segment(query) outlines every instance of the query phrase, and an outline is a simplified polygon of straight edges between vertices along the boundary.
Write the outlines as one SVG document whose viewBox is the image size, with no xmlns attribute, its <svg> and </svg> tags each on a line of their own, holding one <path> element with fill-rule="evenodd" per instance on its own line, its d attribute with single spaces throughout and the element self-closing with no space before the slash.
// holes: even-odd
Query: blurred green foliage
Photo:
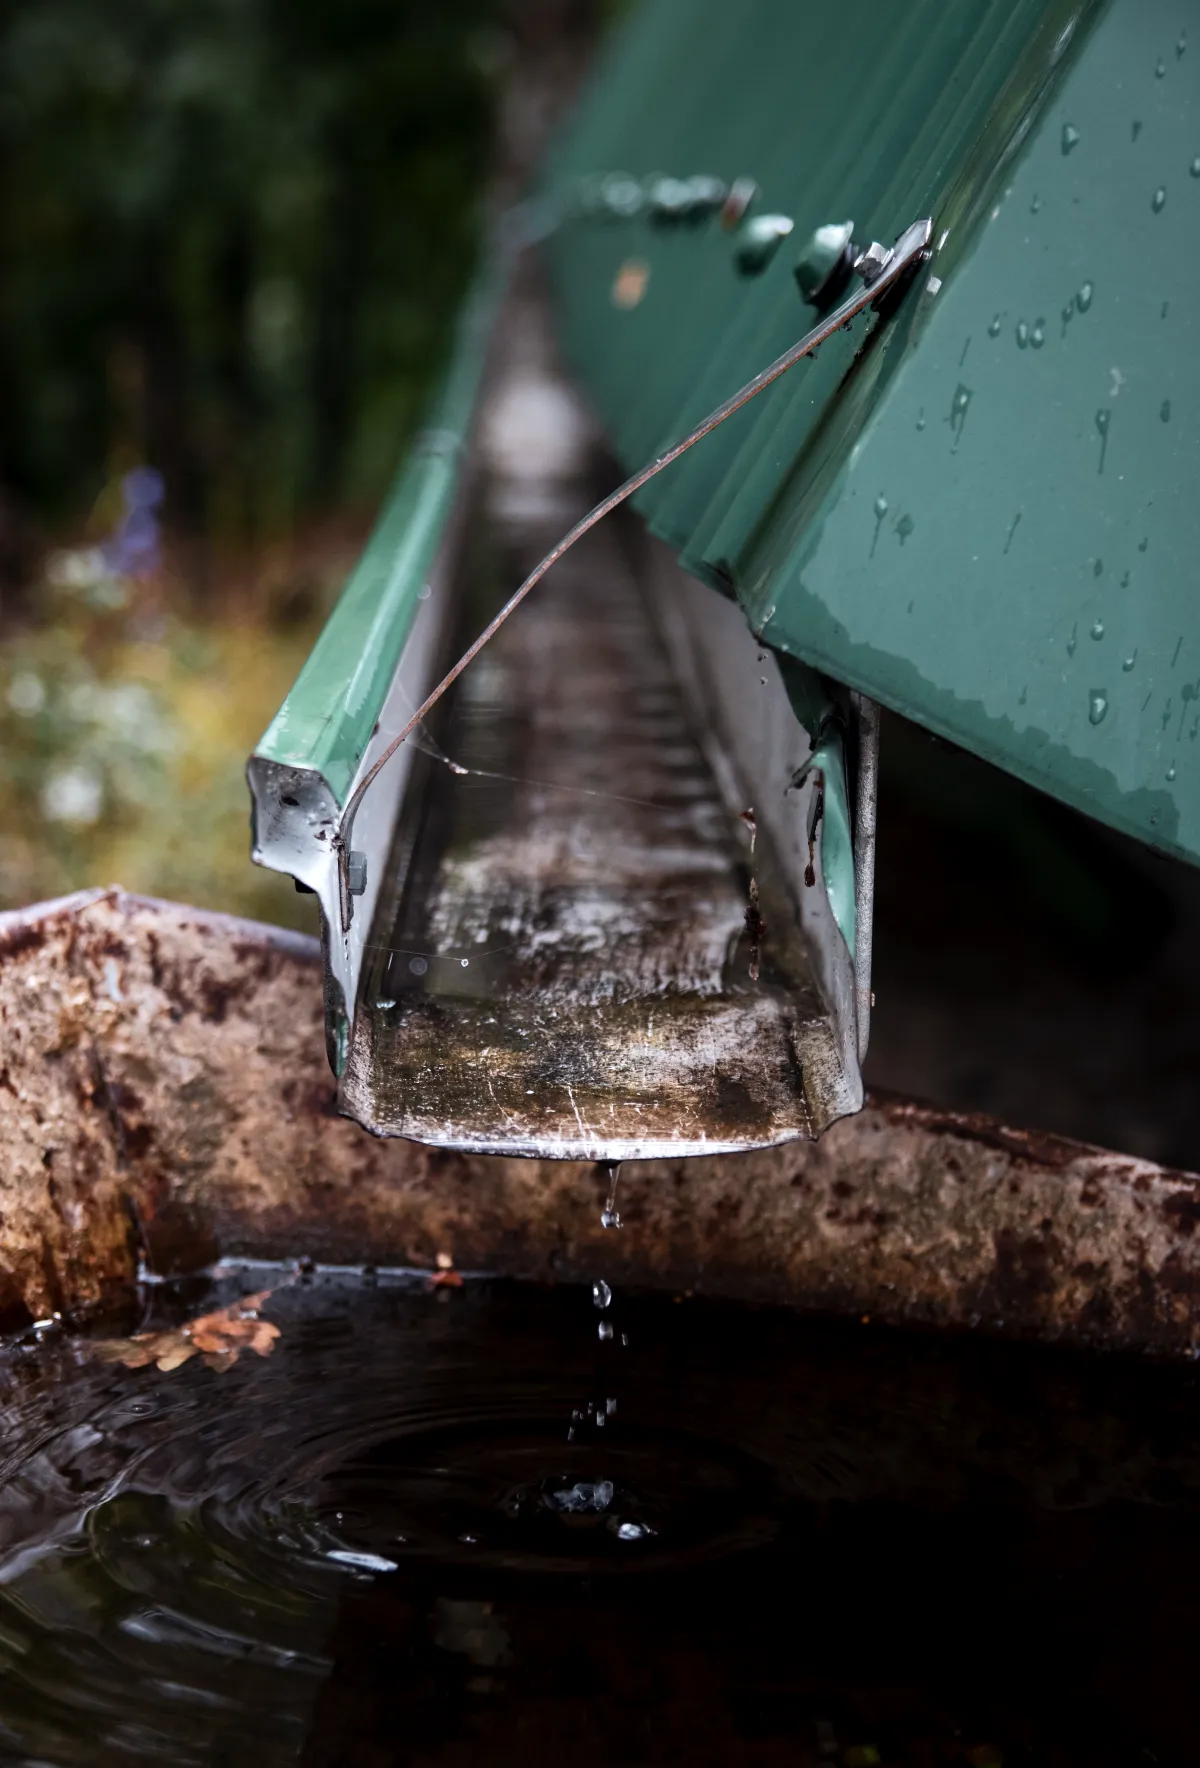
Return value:
<svg viewBox="0 0 1200 1768">
<path fill-rule="evenodd" d="M 208 580 L 207 560 L 285 531 L 299 511 L 376 498 L 391 474 L 436 370 L 471 259 L 491 127 L 493 74 L 504 46 L 497 0 L 5 0 L 0 16 L 0 487 L 43 522 L 72 521 L 125 465 L 148 461 L 166 475 L 166 525 L 194 542 L 187 573 L 194 587 Z"/>
</svg>

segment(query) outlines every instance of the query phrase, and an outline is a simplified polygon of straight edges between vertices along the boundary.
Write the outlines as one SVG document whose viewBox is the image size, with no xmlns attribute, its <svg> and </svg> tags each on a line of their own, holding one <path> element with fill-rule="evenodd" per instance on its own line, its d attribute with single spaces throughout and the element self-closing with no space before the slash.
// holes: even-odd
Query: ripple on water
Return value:
<svg viewBox="0 0 1200 1768">
<path fill-rule="evenodd" d="M 606 1298 L 632 1348 L 597 1343 L 592 1290 L 317 1277 L 275 1291 L 265 1311 L 283 1330 L 274 1355 L 216 1374 L 195 1360 L 169 1373 L 103 1364 L 66 1339 L 12 1351 L 0 1365 L 0 1760 L 33 1764 L 342 1764 L 404 1739 L 405 1763 L 613 1761 L 745 1761 L 816 1761 L 816 1727 L 836 1708 L 841 1746 L 940 1763 L 1028 1738 L 1064 1763 L 1104 1768 L 1144 1712 L 1145 1745 L 1165 1755 L 1163 1726 L 1197 1730 L 1188 1697 L 1149 1700 L 1163 1649 L 1200 1649 L 1190 1596 L 1200 1565 L 1200 1439 L 1193 1375 L 809 1323 L 778 1313 L 617 1293 Z M 228 1288 L 186 1296 L 179 1318 L 232 1299 Z M 1061 1712 L 1041 1670 L 1051 1649 L 1064 1666 Z M 1128 1600 L 1134 1575 L 1155 1591 L 1152 1604 Z"/>
</svg>

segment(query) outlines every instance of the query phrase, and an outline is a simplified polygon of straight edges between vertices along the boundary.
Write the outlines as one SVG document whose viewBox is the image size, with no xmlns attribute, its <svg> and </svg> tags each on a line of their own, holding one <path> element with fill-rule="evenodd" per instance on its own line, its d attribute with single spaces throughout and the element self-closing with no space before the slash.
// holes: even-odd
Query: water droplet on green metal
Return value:
<svg viewBox="0 0 1200 1768">
<path fill-rule="evenodd" d="M 1165 777 L 1168 783 L 1173 782 L 1176 777 L 1176 764 L 1172 762 L 1167 769 Z"/>
<path fill-rule="evenodd" d="M 895 526 L 895 530 L 902 546 L 914 530 L 915 524 L 910 514 L 905 513 L 898 520 Z"/>
<path fill-rule="evenodd" d="M 1175 54 L 1177 60 L 1182 58 L 1186 49 L 1186 31 L 1181 31 L 1180 35 L 1175 47 Z"/>
<path fill-rule="evenodd" d="M 1164 399 L 1161 405 L 1159 415 L 1161 420 L 1164 424 L 1170 422 L 1171 412 L 1171 403 L 1169 399 Z"/>
<path fill-rule="evenodd" d="M 1155 77 L 1160 79 L 1165 76 L 1166 66 L 1164 59 L 1160 57 L 1157 62 L 1155 68 Z"/>
<path fill-rule="evenodd" d="M 1192 160 L 1189 167 L 1190 175 L 1195 178 L 1200 178 L 1200 155 L 1196 155 Z"/>
<path fill-rule="evenodd" d="M 1135 666 L 1137 657 L 1137 652 L 1136 650 L 1123 660 L 1122 665 L 1122 671 L 1126 673 L 1131 673 Z"/>
<path fill-rule="evenodd" d="M 1030 209 L 1030 213 L 1036 216 L 1040 211 L 1043 205 L 1040 196 L 1035 194 L 1031 200 Z"/>
<path fill-rule="evenodd" d="M 1061 137 L 1061 151 L 1064 156 L 1069 155 L 1080 139 L 1080 132 L 1069 122 L 1063 125 Z"/>
<path fill-rule="evenodd" d="M 1165 186 L 1160 185 L 1156 190 L 1152 198 L 1152 209 L 1154 213 L 1160 213 L 1165 206 L 1166 198 L 1166 191 Z"/>
<path fill-rule="evenodd" d="M 1136 142 L 1142 127 L 1141 120 L 1133 120 L 1132 125 L 1131 141 Z"/>
<path fill-rule="evenodd" d="M 874 509 L 876 517 L 881 520 L 886 516 L 889 506 L 886 498 L 882 494 L 876 497 L 874 505 Z"/>
<path fill-rule="evenodd" d="M 1088 311 L 1092 302 L 1094 291 L 1094 285 L 1092 281 L 1086 279 L 1081 285 L 1075 299 L 1076 305 L 1080 314 Z"/>
<path fill-rule="evenodd" d="M 1090 631 L 1090 635 L 1093 640 L 1101 640 L 1104 636 L 1104 624 L 1102 619 L 1097 618 L 1093 623 Z"/>
<path fill-rule="evenodd" d="M 1039 349 L 1045 344 L 1045 318 L 1038 318 L 1035 323 L 1030 334 L 1030 343 L 1033 348 Z"/>
<path fill-rule="evenodd" d="M 1015 329 L 1016 342 L 1019 348 L 1023 349 L 1027 346 L 1029 339 L 1029 328 L 1025 320 L 1020 320 Z"/>
<path fill-rule="evenodd" d="M 1096 558 L 1093 564 L 1093 574 L 1098 579 L 1103 573 L 1103 562 L 1101 558 Z"/>
<path fill-rule="evenodd" d="M 1143 553 L 1147 551 L 1148 547 L 1148 537 L 1144 537 L 1138 544 L 1138 550 Z"/>
<path fill-rule="evenodd" d="M 1088 709 L 1089 722 L 1094 726 L 1098 726 L 1105 718 L 1108 708 L 1108 700 L 1106 691 L 1102 689 L 1094 689 L 1090 691 Z"/>
<path fill-rule="evenodd" d="M 997 313 L 989 324 L 988 329 L 988 335 L 994 338 L 999 335 L 1001 328 L 1001 316 Z"/>
<path fill-rule="evenodd" d="M 1069 657 L 1074 657 L 1077 644 L 1077 626 L 1075 626 L 1067 643 L 1066 650 Z"/>
<path fill-rule="evenodd" d="M 923 407 L 918 415 L 915 426 L 918 432 L 923 431 L 926 426 L 926 420 Z"/>
</svg>

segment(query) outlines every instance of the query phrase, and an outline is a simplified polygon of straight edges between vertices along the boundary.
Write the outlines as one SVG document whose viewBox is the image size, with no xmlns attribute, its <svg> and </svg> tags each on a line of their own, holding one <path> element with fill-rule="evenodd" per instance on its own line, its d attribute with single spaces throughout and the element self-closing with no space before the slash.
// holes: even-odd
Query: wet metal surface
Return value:
<svg viewBox="0 0 1200 1768">
<path fill-rule="evenodd" d="M 821 1138 L 739 1155 L 626 1164 L 620 1176 L 621 1233 L 600 1226 L 609 1180 L 594 1164 L 472 1156 L 370 1137 L 339 1115 L 324 1050 L 318 942 L 200 911 L 100 892 L 0 918 L 0 1321 L 14 1325 L 111 1294 L 133 1278 L 139 1257 L 156 1271 L 194 1269 L 221 1253 L 426 1266 L 447 1251 L 460 1267 L 528 1277 L 607 1279 L 886 1319 L 1191 1356 L 1200 1334 L 1200 1181 L 1195 1176 L 1058 1137 L 1014 1131 L 993 1120 L 878 1098 Z"/>
<path fill-rule="evenodd" d="M 613 528 L 591 533 L 501 631 L 463 680 L 424 765 L 424 779 L 402 812 L 391 864 L 395 887 L 380 896 L 341 1095 L 343 1106 L 374 1131 L 472 1150 L 579 1158 L 642 1158 L 769 1145 L 822 1130 L 831 1114 L 823 1078 L 837 1064 L 825 1007 L 814 981 L 794 910 L 773 873 L 769 843 L 723 799 L 697 738 L 637 575 Z"/>
</svg>

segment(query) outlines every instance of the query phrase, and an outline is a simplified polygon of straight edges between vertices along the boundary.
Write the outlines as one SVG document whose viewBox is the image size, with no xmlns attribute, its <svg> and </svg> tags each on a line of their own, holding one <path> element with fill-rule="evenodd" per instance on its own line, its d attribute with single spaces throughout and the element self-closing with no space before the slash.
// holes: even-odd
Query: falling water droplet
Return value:
<svg viewBox="0 0 1200 1768">
<path fill-rule="evenodd" d="M 1086 279 L 1081 285 L 1075 299 L 1077 308 L 1080 313 L 1088 311 L 1092 302 L 1094 291 L 1094 285 L 1092 281 Z"/>
<path fill-rule="evenodd" d="M 1111 421 L 1111 411 L 1106 408 L 1101 408 L 1096 412 L 1095 425 L 1101 439 L 1101 446 L 1098 472 L 1102 474 L 1104 469 L 1108 435 Z"/>
<path fill-rule="evenodd" d="M 1030 334 L 1030 343 L 1033 348 L 1040 349 L 1045 343 L 1045 322 L 1044 318 L 1039 317 L 1036 321 Z"/>
<path fill-rule="evenodd" d="M 1176 777 L 1176 764 L 1172 762 L 1167 769 L 1165 777 L 1168 783 L 1173 782 Z"/>
<path fill-rule="evenodd" d="M 1165 186 L 1160 185 L 1155 191 L 1152 200 L 1152 209 L 1154 213 L 1160 213 L 1165 206 L 1166 198 L 1166 191 Z"/>
<path fill-rule="evenodd" d="M 1137 657 L 1137 650 L 1135 649 L 1129 656 L 1124 659 L 1121 666 L 1124 673 L 1131 673 L 1135 666 Z"/>
<path fill-rule="evenodd" d="M 1017 323 L 1015 330 L 1016 342 L 1019 348 L 1023 349 L 1027 346 L 1029 339 L 1029 329 L 1027 324 L 1023 319 Z"/>
<path fill-rule="evenodd" d="M 1104 636 L 1104 624 L 1102 619 L 1098 618 L 1093 622 L 1090 632 L 1090 635 L 1093 640 L 1101 640 Z"/>
<path fill-rule="evenodd" d="M 1088 711 L 1089 721 L 1093 726 L 1098 726 L 1105 718 L 1108 708 L 1108 702 L 1107 693 L 1102 689 L 1092 689 L 1089 695 L 1089 707 Z"/>
<path fill-rule="evenodd" d="M 592 1286 L 592 1292 L 594 1304 L 598 1309 L 605 1310 L 611 1305 L 612 1293 L 610 1285 L 604 1279 L 597 1279 Z"/>
<path fill-rule="evenodd" d="M 1170 422 L 1171 412 L 1171 403 L 1169 399 L 1164 399 L 1160 407 L 1160 419 L 1164 424 Z"/>
<path fill-rule="evenodd" d="M 988 335 L 994 338 L 1000 334 L 1002 324 L 1001 316 L 998 312 L 990 322 L 988 328 Z"/>
<path fill-rule="evenodd" d="M 604 1229 L 620 1229 L 622 1225 L 621 1219 L 616 1209 L 616 1197 L 621 1168 L 621 1161 L 600 1162 L 601 1172 L 608 1176 L 609 1184 L 606 1202 L 601 1214 L 601 1224 Z"/>
<path fill-rule="evenodd" d="M 1068 122 L 1063 125 L 1061 137 L 1061 151 L 1064 156 L 1069 155 L 1080 139 L 1080 133 L 1073 125 Z"/>
<path fill-rule="evenodd" d="M 614 1335 L 614 1327 L 610 1321 L 605 1320 L 600 1322 L 597 1329 L 599 1341 L 608 1341 L 612 1339 Z"/>
</svg>

